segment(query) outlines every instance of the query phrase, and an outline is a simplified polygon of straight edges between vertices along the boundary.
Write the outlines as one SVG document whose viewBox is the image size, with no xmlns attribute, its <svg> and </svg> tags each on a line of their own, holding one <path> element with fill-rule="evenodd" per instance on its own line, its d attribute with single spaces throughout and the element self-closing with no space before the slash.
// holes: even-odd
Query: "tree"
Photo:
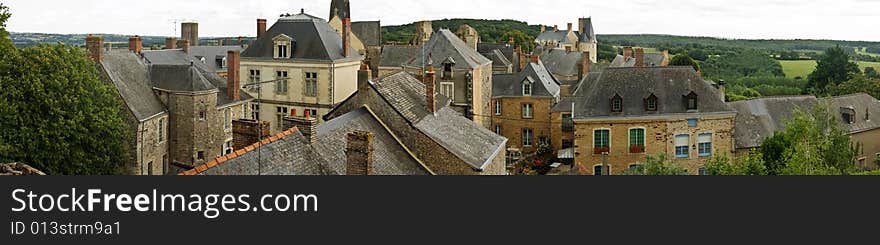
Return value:
<svg viewBox="0 0 880 245">
<path fill-rule="evenodd" d="M 701 68 L 698 62 L 697 62 L 687 54 L 678 54 L 671 59 L 669 63 L 670 66 L 691 66 L 697 71 L 701 71 Z"/>
<path fill-rule="evenodd" d="M 100 82 L 96 66 L 83 49 L 58 44 L 39 46 L 15 51 L 15 56 L 3 56 L 3 71 L 0 75 L 0 161 L 24 162 L 49 174 L 64 175 L 93 175 L 121 173 L 121 164 L 127 161 L 125 146 L 129 142 L 121 104 L 115 94 L 113 86 Z"/>
<path fill-rule="evenodd" d="M 826 92 L 827 88 L 832 85 L 837 85 L 845 81 L 852 79 L 854 75 L 860 73 L 858 65 L 850 61 L 850 57 L 842 47 L 836 46 L 837 47 L 830 48 L 823 54 L 817 62 L 817 68 L 809 75 L 807 89 L 815 92 L 822 93 Z"/>
<path fill-rule="evenodd" d="M 9 38 L 9 34 L 6 29 L 6 23 L 11 16 L 8 7 L 0 3 L 0 75 L 6 71 L 7 69 L 3 67 L 3 63 L 10 61 L 15 51 L 14 46 Z"/>
<path fill-rule="evenodd" d="M 784 77 L 785 74 L 779 61 L 772 59 L 768 53 L 764 51 L 752 50 L 740 50 L 731 53 L 711 57 L 701 64 L 704 77 L 712 79 L 722 79 L 730 81 L 743 77 Z"/>
<path fill-rule="evenodd" d="M 759 176 L 768 175 L 767 169 L 764 163 L 763 156 L 759 151 L 752 151 L 747 156 L 740 158 L 735 162 L 730 160 L 727 156 L 717 156 L 706 163 L 706 171 L 708 175 L 719 176 Z"/>
<path fill-rule="evenodd" d="M 846 131 L 835 117 L 823 106 L 817 106 L 810 112 L 805 112 L 799 109 L 795 109 L 794 116 L 789 120 L 785 122 L 785 129 L 764 141 L 761 148 L 769 174 L 774 175 L 838 175 L 851 173 L 855 170 L 854 164 L 859 146 L 851 143 Z"/>
<path fill-rule="evenodd" d="M 516 30 L 505 33 L 502 37 L 501 40 L 510 40 L 510 38 L 513 38 L 515 46 L 519 46 L 523 48 L 523 52 L 528 53 L 532 51 L 536 44 L 534 42 L 535 38 L 519 30 Z"/>
<path fill-rule="evenodd" d="M 659 155 L 655 156 L 648 156 L 645 164 L 641 165 L 636 165 L 639 167 L 632 167 L 624 171 L 623 175 L 633 175 L 656 176 L 666 176 L 683 175 L 687 175 L 687 170 L 673 163 L 668 162 L 665 155 Z"/>
<path fill-rule="evenodd" d="M 859 93 L 866 93 L 876 98 L 880 98 L 880 79 L 874 78 L 869 78 L 864 75 L 855 75 L 852 79 L 835 86 L 830 86 L 828 93 L 833 96 L 838 96 Z"/>
<path fill-rule="evenodd" d="M 880 79 L 880 73 L 873 67 L 866 67 L 864 73 L 865 76 L 869 78 Z"/>
</svg>

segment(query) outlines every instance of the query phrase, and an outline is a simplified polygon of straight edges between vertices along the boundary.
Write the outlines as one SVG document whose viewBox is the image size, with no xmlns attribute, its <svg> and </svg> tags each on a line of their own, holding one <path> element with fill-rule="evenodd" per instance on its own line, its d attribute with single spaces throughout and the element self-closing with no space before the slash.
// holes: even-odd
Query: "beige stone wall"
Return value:
<svg viewBox="0 0 880 245">
<path fill-rule="evenodd" d="M 593 121 L 587 122 L 576 120 L 575 124 L 576 130 L 575 136 L 576 152 L 576 162 L 588 168 L 585 172 L 592 174 L 594 166 L 602 164 L 602 154 L 594 154 L 593 147 L 593 132 L 597 129 L 610 129 L 610 151 L 608 159 L 612 174 L 622 174 L 631 164 L 644 163 L 648 155 L 656 155 L 665 154 L 669 160 L 678 165 L 687 169 L 689 174 L 698 174 L 700 169 L 710 157 L 698 157 L 697 136 L 701 133 L 713 133 L 713 156 L 723 154 L 734 156 L 734 146 L 733 135 L 734 117 L 704 117 L 700 119 L 697 127 L 688 127 L 687 118 L 673 119 L 648 119 L 640 120 L 636 119 L 624 120 Z M 630 153 L 629 142 L 629 131 L 633 128 L 645 128 L 645 153 Z M 690 158 L 675 158 L 675 136 L 680 134 L 690 134 Z"/>
<path fill-rule="evenodd" d="M 864 149 L 861 153 L 857 158 L 857 160 L 864 159 L 865 164 L 860 166 L 861 167 L 867 169 L 876 169 L 880 168 L 880 166 L 875 165 L 874 163 L 880 153 L 880 129 L 876 129 L 867 131 L 851 135 L 851 141 L 855 143 L 860 143 Z"/>
<path fill-rule="evenodd" d="M 509 98 L 495 98 L 493 103 L 502 103 L 502 108 L 501 115 L 497 115 L 493 108 L 492 112 L 494 124 L 490 129 L 494 132 L 497 126 L 501 126 L 502 131 L 501 135 L 509 139 L 506 147 L 521 149 L 523 153 L 530 154 L 536 152 L 539 146 L 539 138 L 546 137 L 551 143 L 555 141 L 552 136 L 551 131 L 551 116 L 552 98 L 512 97 Z M 533 144 L 529 147 L 523 146 L 523 135 L 522 131 L 526 128 L 533 130 Z M 522 117 L 522 105 L 530 102 L 533 106 L 533 118 L 528 119 Z"/>
<path fill-rule="evenodd" d="M 366 54 L 366 47 L 360 39 L 353 32 L 350 37 L 351 37 L 350 42 L 351 47 L 358 51 L 362 56 Z M 330 26 L 334 28 L 339 35 L 342 36 L 342 20 L 335 16 L 329 21 Z"/>
<path fill-rule="evenodd" d="M 168 157 L 168 115 L 162 115 L 149 119 L 139 124 L 140 132 L 137 137 L 139 151 L 135 157 L 138 158 L 138 169 L 131 174 L 140 175 L 164 175 L 168 168 L 167 164 L 170 164 L 170 160 Z M 163 130 L 159 131 L 160 121 L 163 121 Z M 160 142 L 160 132 L 163 134 Z M 152 169 L 150 166 L 152 161 Z"/>
<path fill-rule="evenodd" d="M 554 151 L 563 150 L 562 143 L 565 140 L 570 140 L 573 142 L 575 138 L 575 132 L 563 132 L 562 127 L 562 114 L 571 114 L 567 112 L 552 112 L 551 115 L 550 132 L 551 130 L 551 147 Z"/>
</svg>

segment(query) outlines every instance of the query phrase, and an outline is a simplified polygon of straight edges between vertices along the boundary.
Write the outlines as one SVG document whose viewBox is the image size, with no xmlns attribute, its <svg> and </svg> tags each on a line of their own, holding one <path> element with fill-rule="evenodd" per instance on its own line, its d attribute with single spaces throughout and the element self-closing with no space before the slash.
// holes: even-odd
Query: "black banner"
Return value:
<svg viewBox="0 0 880 245">
<path fill-rule="evenodd" d="M 278 241 L 287 244 L 308 243 L 331 244 L 355 242 L 372 244 L 389 242 L 410 244 L 487 242 L 491 244 L 533 242 L 541 244 L 612 242 L 763 243 L 801 241 L 840 244 L 859 240 L 871 241 L 876 239 L 879 202 L 876 187 L 879 179 L 868 177 L 498 177 L 292 177 L 2 177 L 2 212 L 5 222 L 4 244 L 156 244 L 251 243 L 265 241 Z M 157 201 L 164 195 L 182 195 L 187 203 L 203 205 L 201 210 L 170 211 L 168 201 L 163 212 Z M 232 211 L 204 212 L 209 209 L 223 209 L 224 196 Z M 90 194 L 101 199 L 88 211 Z M 30 211 L 30 208 L 48 210 L 52 202 L 52 211 Z M 76 196 L 81 196 L 81 207 L 76 205 Z"/>
</svg>

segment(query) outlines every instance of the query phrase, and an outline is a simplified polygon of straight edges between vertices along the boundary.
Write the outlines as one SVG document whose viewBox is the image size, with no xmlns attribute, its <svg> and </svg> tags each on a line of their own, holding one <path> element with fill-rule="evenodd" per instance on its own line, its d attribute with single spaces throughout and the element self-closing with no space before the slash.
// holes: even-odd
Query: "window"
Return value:
<svg viewBox="0 0 880 245">
<path fill-rule="evenodd" d="M 594 130 L 594 154 L 599 154 L 606 153 L 610 152 L 610 130 L 606 129 L 601 129 L 597 130 Z"/>
<path fill-rule="evenodd" d="M 444 63 L 443 65 L 444 67 L 442 76 L 442 79 L 452 79 L 453 77 L 453 69 L 454 63 Z"/>
<path fill-rule="evenodd" d="M 529 81 L 527 80 L 523 82 L 522 87 L 522 92 L 523 96 L 531 96 L 532 94 L 532 83 Z"/>
<path fill-rule="evenodd" d="M 204 151 L 198 151 L 197 154 L 197 160 L 201 161 L 205 160 L 205 158 Z"/>
<path fill-rule="evenodd" d="M 232 126 L 232 120 L 231 109 L 225 109 L 224 112 L 224 129 L 227 131 L 231 130 Z"/>
<path fill-rule="evenodd" d="M 501 101 L 496 100 L 495 103 L 495 115 L 499 115 L 498 116 L 502 115 L 502 105 Z"/>
<path fill-rule="evenodd" d="M 311 97 L 317 97 L 318 91 L 318 73 L 316 72 L 307 72 L 305 73 L 304 86 L 304 96 Z"/>
<path fill-rule="evenodd" d="M 495 128 L 495 133 L 499 135 L 502 135 L 502 126 L 500 125 L 496 125 Z"/>
<path fill-rule="evenodd" d="M 204 121 L 206 118 L 206 111 L 200 111 L 199 114 L 199 120 L 200 120 Z"/>
<path fill-rule="evenodd" d="M 692 92 L 686 96 L 686 102 L 687 110 L 697 110 L 698 108 L 698 103 L 697 99 L 698 97 L 696 93 L 694 92 Z"/>
<path fill-rule="evenodd" d="M 157 132 L 158 136 L 157 134 L 158 143 L 163 143 L 165 140 L 165 118 L 164 118 L 159 119 L 159 120 Z"/>
<path fill-rule="evenodd" d="M 630 149 L 630 153 L 645 153 L 645 129 L 638 128 L 640 129 L 630 129 L 629 134 Z"/>
<path fill-rule="evenodd" d="M 571 114 L 562 114 L 562 131 L 565 132 L 574 132 L 574 124 L 573 119 Z"/>
<path fill-rule="evenodd" d="M 700 120 L 696 119 L 688 119 L 688 121 L 687 122 L 689 127 L 697 127 L 698 125 L 698 121 Z"/>
<path fill-rule="evenodd" d="M 258 104 L 252 104 L 250 105 L 251 109 L 251 119 L 254 120 L 259 121 L 260 119 L 260 105 Z"/>
<path fill-rule="evenodd" d="M 622 104 L 622 97 L 619 96 L 621 95 L 616 94 L 611 100 L 611 111 L 614 112 L 621 112 L 623 111 Z"/>
<path fill-rule="evenodd" d="M 698 135 L 698 151 L 699 157 L 711 157 L 712 155 L 712 142 L 713 134 L 711 133 L 703 133 Z"/>
<path fill-rule="evenodd" d="M 440 94 L 441 94 L 452 100 L 454 100 L 454 83 L 450 82 L 440 82 Z"/>
<path fill-rule="evenodd" d="M 522 135 L 523 147 L 531 147 L 533 144 L 533 133 L 532 129 L 530 129 L 526 128 L 522 130 Z"/>
<path fill-rule="evenodd" d="M 249 83 L 256 83 L 261 81 L 261 71 L 259 70 L 258 70 L 253 69 L 249 70 L 249 75 L 248 80 L 249 78 Z"/>
<path fill-rule="evenodd" d="M 597 165 L 593 167 L 595 168 L 594 169 L 593 174 L 595 176 L 603 176 L 607 174 L 607 172 L 602 165 Z"/>
<path fill-rule="evenodd" d="M 533 105 L 529 103 L 527 103 L 522 105 L 522 118 L 529 119 L 533 118 Z"/>
<path fill-rule="evenodd" d="M 708 171 L 706 167 L 700 167 L 698 171 L 698 174 L 701 176 L 709 176 Z"/>
<path fill-rule="evenodd" d="M 228 141 L 224 143 L 222 147 L 223 151 L 221 155 L 222 156 L 224 156 L 233 153 L 234 149 L 233 151 L 232 141 Z"/>
<path fill-rule="evenodd" d="M 317 110 L 313 109 L 304 109 L 304 113 L 308 113 L 309 117 L 312 118 L 320 118 L 318 114 Z"/>
<path fill-rule="evenodd" d="M 652 94 L 647 98 L 645 100 L 645 110 L 648 111 L 657 111 L 658 109 L 658 98 L 653 94 Z"/>
<path fill-rule="evenodd" d="M 276 107 L 276 128 L 279 130 L 284 130 L 283 120 L 287 115 L 288 117 L 289 108 L 285 107 L 282 107 L 278 106 L 280 107 Z"/>
<path fill-rule="evenodd" d="M 276 94 L 283 95 L 288 93 L 288 72 L 286 71 L 276 71 L 276 75 L 275 90 Z"/>
<path fill-rule="evenodd" d="M 851 108 L 841 108 L 841 111 L 844 122 L 848 124 L 854 124 L 856 120 L 856 116 L 855 109 Z"/>
<path fill-rule="evenodd" d="M 147 174 L 151 176 L 153 175 L 153 163 L 151 160 L 149 163 L 148 161 L 147 170 Z"/>
<path fill-rule="evenodd" d="M 220 59 L 220 68 L 224 68 L 223 69 L 227 68 L 227 59 L 226 57 L 222 57 L 224 58 Z"/>
<path fill-rule="evenodd" d="M 288 56 L 288 46 L 284 44 L 277 46 L 278 53 L 276 58 L 287 58 Z"/>
<path fill-rule="evenodd" d="M 684 134 L 680 135 L 675 136 L 675 157 L 678 158 L 689 158 L 690 156 L 689 151 L 690 135 Z"/>
</svg>

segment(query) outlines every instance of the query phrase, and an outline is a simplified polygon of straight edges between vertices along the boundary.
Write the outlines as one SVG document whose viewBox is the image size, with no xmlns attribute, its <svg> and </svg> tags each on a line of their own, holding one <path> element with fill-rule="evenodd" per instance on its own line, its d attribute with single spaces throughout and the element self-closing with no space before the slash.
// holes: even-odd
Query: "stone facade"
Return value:
<svg viewBox="0 0 880 245">
<path fill-rule="evenodd" d="M 862 145 L 862 152 L 857 157 L 857 163 L 860 168 L 873 170 L 880 168 L 875 162 L 880 158 L 880 128 L 867 131 L 851 134 L 850 138 L 854 143 L 858 143 Z"/>
<path fill-rule="evenodd" d="M 455 110 L 467 118 L 488 129 L 492 129 L 492 111 L 491 107 L 492 84 L 492 67 L 490 63 L 475 69 L 453 69 L 452 74 L 447 76 L 437 75 L 437 79 L 436 86 L 438 93 L 444 94 L 453 99 L 452 106 Z M 454 88 L 451 96 L 443 93 L 442 86 L 447 83 L 452 84 Z M 403 70 L 414 75 L 419 74 L 422 68 L 416 67 L 407 67 Z M 393 70 L 384 70 L 379 73 L 386 75 L 394 73 Z M 437 65 L 434 70 L 442 70 L 443 66 Z"/>
<path fill-rule="evenodd" d="M 535 153 L 541 145 L 543 141 L 549 145 L 556 141 L 551 133 L 552 121 L 551 109 L 554 103 L 553 98 L 511 97 L 506 97 L 502 98 L 495 98 L 493 103 L 501 103 L 501 114 L 493 108 L 493 127 L 490 129 L 509 139 L 506 147 L 519 149 L 524 153 L 528 154 Z M 523 134 L 526 128 L 532 130 L 531 145 L 524 145 Z M 531 104 L 533 109 L 533 114 L 531 118 L 524 117 L 523 112 L 523 106 L 526 104 Z"/>
</svg>

